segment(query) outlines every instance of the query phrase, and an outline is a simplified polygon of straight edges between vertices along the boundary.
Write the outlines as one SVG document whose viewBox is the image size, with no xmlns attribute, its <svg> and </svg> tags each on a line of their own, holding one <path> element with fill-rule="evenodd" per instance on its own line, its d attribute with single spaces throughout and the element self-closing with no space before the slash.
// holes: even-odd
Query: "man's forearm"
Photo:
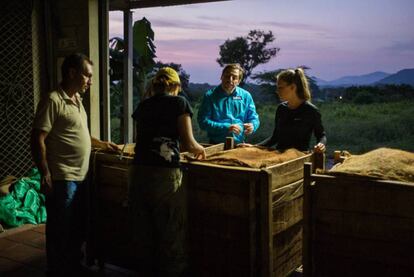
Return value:
<svg viewBox="0 0 414 277">
<path fill-rule="evenodd" d="M 46 146 L 44 140 L 42 136 L 36 132 L 35 131 L 32 135 L 32 153 L 33 159 L 35 163 L 42 175 L 46 175 L 50 174 L 50 172 L 48 166 L 46 155 Z"/>
</svg>

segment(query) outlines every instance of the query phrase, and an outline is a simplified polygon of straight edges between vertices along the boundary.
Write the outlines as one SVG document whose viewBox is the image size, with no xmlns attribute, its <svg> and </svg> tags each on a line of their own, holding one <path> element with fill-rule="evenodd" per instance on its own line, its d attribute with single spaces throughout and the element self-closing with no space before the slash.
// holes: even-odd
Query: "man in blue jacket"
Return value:
<svg viewBox="0 0 414 277">
<path fill-rule="evenodd" d="M 198 122 L 201 129 L 207 131 L 210 143 L 215 144 L 225 142 L 226 137 L 233 137 L 235 144 L 244 142 L 246 136 L 254 133 L 259 126 L 260 122 L 251 94 L 238 86 L 243 77 L 243 70 L 239 64 L 229 64 L 223 68 L 220 85 L 206 92 L 200 107 L 198 114 Z"/>
</svg>

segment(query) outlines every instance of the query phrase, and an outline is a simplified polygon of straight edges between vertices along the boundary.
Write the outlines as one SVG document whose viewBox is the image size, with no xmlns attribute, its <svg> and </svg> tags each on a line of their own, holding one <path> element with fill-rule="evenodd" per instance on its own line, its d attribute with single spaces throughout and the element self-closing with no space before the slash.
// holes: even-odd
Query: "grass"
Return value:
<svg viewBox="0 0 414 277">
<path fill-rule="evenodd" d="M 323 122 L 327 135 L 327 152 L 328 156 L 332 156 L 334 150 L 346 150 L 357 155 L 381 147 L 389 147 L 414 152 L 414 101 L 400 101 L 402 102 L 382 103 L 376 103 L 360 105 L 356 104 L 335 102 L 323 103 L 317 104 L 321 112 Z M 247 138 L 247 142 L 254 144 L 263 140 L 272 134 L 274 126 L 274 116 L 277 104 L 262 104 L 256 108 L 260 117 L 261 124 L 257 132 L 253 135 Z M 198 142 L 208 142 L 208 138 L 205 131 L 200 130 L 197 120 L 198 103 L 193 103 L 193 133 Z M 118 119 L 111 119 L 113 139 L 115 141 L 120 139 Z"/>
<path fill-rule="evenodd" d="M 406 102 L 378 103 L 360 105 L 335 102 L 317 104 L 321 111 L 323 123 L 327 134 L 327 153 L 330 157 L 334 150 L 346 150 L 357 155 L 380 147 L 391 147 L 414 152 L 414 102 Z M 252 143 L 256 143 L 266 138 L 272 134 L 274 126 L 274 116 L 276 108 L 276 104 L 267 104 L 259 106 L 257 110 L 260 117 L 261 124 L 258 130 L 255 134 L 248 138 L 248 142 Z M 204 131 L 200 130 L 195 117 L 194 115 L 193 120 L 194 135 L 199 142 L 207 142 L 208 139 Z M 197 112 L 198 104 L 194 108 L 195 116 Z"/>
</svg>

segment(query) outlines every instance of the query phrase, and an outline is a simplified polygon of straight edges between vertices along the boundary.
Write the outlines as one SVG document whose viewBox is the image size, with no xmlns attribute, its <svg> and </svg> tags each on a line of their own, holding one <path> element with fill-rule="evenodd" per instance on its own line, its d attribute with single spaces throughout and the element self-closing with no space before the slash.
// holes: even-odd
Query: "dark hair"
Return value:
<svg viewBox="0 0 414 277">
<path fill-rule="evenodd" d="M 66 56 L 62 64 L 61 69 L 62 79 L 64 79 L 68 76 L 70 67 L 71 68 L 72 68 L 79 72 L 83 72 L 84 66 L 85 61 L 91 65 L 93 65 L 93 62 L 85 55 L 81 53 L 73 53 L 72 55 Z"/>
<path fill-rule="evenodd" d="M 240 82 L 243 78 L 244 70 L 240 65 L 241 64 L 235 63 L 231 63 L 233 64 L 228 64 L 223 68 L 222 72 L 222 76 L 224 75 L 226 71 L 231 70 L 239 70 L 239 78 Z"/>
<path fill-rule="evenodd" d="M 296 93 L 299 98 L 305 100 L 310 100 L 311 98 L 311 94 L 308 83 L 307 78 L 302 68 L 295 68 L 297 69 L 292 69 L 284 70 L 277 74 L 276 77 L 277 80 L 281 80 L 287 83 L 288 85 L 295 84 L 297 88 Z"/>
</svg>

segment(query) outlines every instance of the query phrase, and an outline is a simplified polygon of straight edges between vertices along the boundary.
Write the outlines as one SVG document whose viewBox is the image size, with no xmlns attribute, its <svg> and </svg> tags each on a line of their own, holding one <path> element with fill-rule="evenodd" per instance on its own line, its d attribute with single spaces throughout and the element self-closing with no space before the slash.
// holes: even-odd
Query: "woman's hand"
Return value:
<svg viewBox="0 0 414 277">
<path fill-rule="evenodd" d="M 326 148 L 324 144 L 322 143 L 318 143 L 318 144 L 314 146 L 314 152 L 317 153 L 324 153 L 326 150 Z"/>
<path fill-rule="evenodd" d="M 254 145 L 247 143 L 240 143 L 235 146 L 238 148 L 251 147 Z"/>
<path fill-rule="evenodd" d="M 200 144 L 199 147 L 198 147 L 193 151 L 195 152 L 191 152 L 196 156 L 194 157 L 198 160 L 202 160 L 206 158 L 206 153 L 204 147 L 203 148 Z"/>
</svg>

